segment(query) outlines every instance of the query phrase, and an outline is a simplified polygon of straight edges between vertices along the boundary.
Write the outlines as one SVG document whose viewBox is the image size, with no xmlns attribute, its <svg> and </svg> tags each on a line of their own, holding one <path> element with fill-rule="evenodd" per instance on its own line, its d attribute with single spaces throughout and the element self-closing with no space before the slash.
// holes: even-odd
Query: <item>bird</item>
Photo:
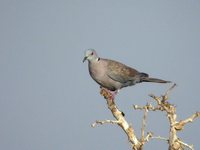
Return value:
<svg viewBox="0 0 200 150">
<path fill-rule="evenodd" d="M 105 89 L 111 93 L 113 97 L 113 99 L 120 89 L 130 86 L 136 85 L 136 84 L 144 82 L 164 83 L 171 83 L 171 81 L 168 81 L 156 78 L 148 77 L 150 76 L 146 73 L 140 72 L 139 71 L 120 62 L 114 60 L 102 58 L 100 58 L 95 50 L 96 49 L 87 49 L 84 56 L 83 63 L 87 60 L 88 60 L 88 65 L 89 73 L 93 80 L 97 82 L 100 86 L 100 87 Z"/>
</svg>

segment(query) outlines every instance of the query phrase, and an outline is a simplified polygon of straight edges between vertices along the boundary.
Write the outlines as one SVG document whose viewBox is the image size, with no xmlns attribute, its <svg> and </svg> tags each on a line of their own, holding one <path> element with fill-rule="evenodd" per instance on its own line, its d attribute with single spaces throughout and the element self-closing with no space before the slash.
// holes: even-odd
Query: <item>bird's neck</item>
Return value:
<svg viewBox="0 0 200 150">
<path fill-rule="evenodd" d="M 100 57 L 95 57 L 97 58 L 89 59 L 89 63 L 96 63 L 100 61 Z"/>
</svg>

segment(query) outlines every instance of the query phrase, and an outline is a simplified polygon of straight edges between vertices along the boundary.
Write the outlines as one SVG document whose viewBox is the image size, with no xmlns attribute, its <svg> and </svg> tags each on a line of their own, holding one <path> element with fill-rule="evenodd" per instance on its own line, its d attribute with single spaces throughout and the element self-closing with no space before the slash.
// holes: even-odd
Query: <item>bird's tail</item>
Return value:
<svg viewBox="0 0 200 150">
<path fill-rule="evenodd" d="M 150 78 L 148 74 L 144 73 L 140 73 L 140 81 L 143 82 L 148 82 L 161 83 L 171 83 L 171 81 L 168 81 L 156 78 Z"/>
<path fill-rule="evenodd" d="M 171 81 L 168 81 L 160 79 L 147 77 L 142 77 L 141 80 L 143 82 L 148 82 L 161 83 L 171 83 Z"/>
</svg>

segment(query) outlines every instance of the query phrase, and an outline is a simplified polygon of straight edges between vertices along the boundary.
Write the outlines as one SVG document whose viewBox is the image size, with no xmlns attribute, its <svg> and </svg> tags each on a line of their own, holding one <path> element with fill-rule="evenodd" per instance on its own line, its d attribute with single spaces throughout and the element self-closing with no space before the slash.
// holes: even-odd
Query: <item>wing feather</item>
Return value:
<svg viewBox="0 0 200 150">
<path fill-rule="evenodd" d="M 121 83 L 126 83 L 131 81 L 139 75 L 139 72 L 136 70 L 119 62 L 113 60 L 109 60 L 108 62 L 108 66 L 107 75 L 112 79 Z"/>
</svg>

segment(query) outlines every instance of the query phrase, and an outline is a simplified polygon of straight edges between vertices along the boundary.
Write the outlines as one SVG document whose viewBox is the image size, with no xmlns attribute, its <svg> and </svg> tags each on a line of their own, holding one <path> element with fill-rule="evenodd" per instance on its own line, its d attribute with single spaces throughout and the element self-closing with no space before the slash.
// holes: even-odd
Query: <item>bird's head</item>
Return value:
<svg viewBox="0 0 200 150">
<path fill-rule="evenodd" d="M 85 51 L 85 56 L 83 60 L 84 63 L 86 61 L 84 60 L 93 61 L 94 61 L 98 59 L 98 57 L 96 51 L 93 49 L 89 49 Z"/>
</svg>

